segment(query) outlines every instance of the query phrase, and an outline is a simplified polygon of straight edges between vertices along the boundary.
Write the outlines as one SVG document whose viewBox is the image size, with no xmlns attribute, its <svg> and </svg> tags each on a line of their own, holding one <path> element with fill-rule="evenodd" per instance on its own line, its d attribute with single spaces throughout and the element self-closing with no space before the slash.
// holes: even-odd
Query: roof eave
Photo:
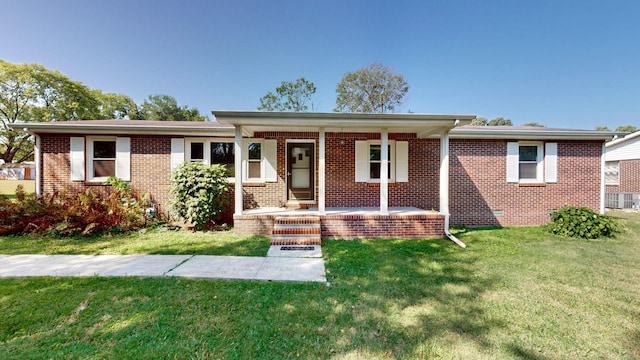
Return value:
<svg viewBox="0 0 640 360">
<path fill-rule="evenodd" d="M 142 125 L 144 126 L 130 125 L 124 126 L 102 125 L 76 124 L 50 123 L 21 123 L 19 124 L 9 124 L 9 126 L 15 129 L 23 129 L 35 134 L 79 134 L 94 135 L 98 134 L 109 135 L 120 135 L 124 134 L 139 135 L 157 135 L 206 136 L 234 136 L 234 128 L 193 128 L 182 126 L 164 126 L 160 127 Z"/>
<path fill-rule="evenodd" d="M 616 135 L 609 132 L 590 131 L 586 132 L 576 131 L 517 131 L 518 130 L 510 131 L 471 131 L 458 128 L 450 131 L 450 138 L 455 139 L 508 139 L 531 140 L 590 140 L 609 141 Z"/>
<path fill-rule="evenodd" d="M 477 116 L 473 115 L 451 114 L 442 115 L 432 114 L 398 113 L 346 113 L 332 112 L 328 113 L 310 112 L 275 112 L 214 110 L 212 112 L 217 122 L 236 125 L 264 125 L 272 123 L 276 125 L 283 124 L 297 126 L 333 127 L 343 125 L 353 127 L 360 127 L 388 125 L 388 121 L 392 121 L 396 124 L 402 122 L 409 124 L 415 125 L 419 123 L 425 124 L 440 121 L 452 121 L 459 120 L 461 125 L 470 123 Z"/>
</svg>

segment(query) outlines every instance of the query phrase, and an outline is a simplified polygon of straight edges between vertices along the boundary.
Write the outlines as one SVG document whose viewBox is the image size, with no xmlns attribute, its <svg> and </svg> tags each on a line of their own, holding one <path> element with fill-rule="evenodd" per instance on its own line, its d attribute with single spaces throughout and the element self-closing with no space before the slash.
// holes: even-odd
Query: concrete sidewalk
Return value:
<svg viewBox="0 0 640 360">
<path fill-rule="evenodd" d="M 77 276 L 103 276 L 107 277 L 122 276 L 158 277 L 172 276 L 191 278 L 236 279 L 277 281 L 326 282 L 324 263 L 323 258 L 281 257 L 248 257 L 192 255 L 0 255 L 0 278 L 15 277 L 50 276 L 58 277 Z"/>
</svg>

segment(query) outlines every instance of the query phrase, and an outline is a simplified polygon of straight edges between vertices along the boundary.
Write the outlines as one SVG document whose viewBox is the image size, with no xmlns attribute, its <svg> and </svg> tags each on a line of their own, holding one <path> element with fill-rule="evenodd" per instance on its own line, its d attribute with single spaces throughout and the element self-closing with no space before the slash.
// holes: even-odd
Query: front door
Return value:
<svg viewBox="0 0 640 360">
<path fill-rule="evenodd" d="M 315 190 L 314 186 L 315 170 L 314 160 L 315 156 L 315 150 L 314 152 L 315 143 L 288 143 L 287 146 L 287 200 L 296 201 L 305 201 L 314 200 Z"/>
</svg>

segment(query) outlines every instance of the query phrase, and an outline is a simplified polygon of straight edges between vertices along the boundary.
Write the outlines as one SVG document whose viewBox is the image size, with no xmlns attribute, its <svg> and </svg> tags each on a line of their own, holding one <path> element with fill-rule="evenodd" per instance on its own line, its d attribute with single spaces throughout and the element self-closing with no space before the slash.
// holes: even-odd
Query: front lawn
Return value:
<svg viewBox="0 0 640 360">
<path fill-rule="evenodd" d="M 0 280 L 0 359 L 46 358 L 176 358 L 281 359 L 285 358 L 384 359 L 398 358 L 495 359 L 640 359 L 640 214 L 613 213 L 624 220 L 628 231 L 614 239 L 589 241 L 554 237 L 537 228 L 475 229 L 457 233 L 469 246 L 463 250 L 446 240 L 407 240 L 325 241 L 323 247 L 329 284 L 174 279 L 166 278 L 44 278 Z M 218 235 L 210 234 L 214 243 Z"/>
<path fill-rule="evenodd" d="M 163 227 L 111 236 L 103 236 L 60 238 L 56 238 L 41 236 L 0 236 L 0 254 L 87 254 L 91 255 L 104 254 L 172 254 L 221 255 L 254 256 L 265 256 L 269 248 L 269 238 L 264 236 L 242 236 L 236 235 L 231 231 L 203 232 L 177 231 L 167 230 Z"/>
<path fill-rule="evenodd" d="M 35 180 L 0 180 L 0 195 L 5 195 L 11 198 L 15 197 L 15 191 L 18 185 L 22 185 L 26 193 L 35 193 Z"/>
</svg>

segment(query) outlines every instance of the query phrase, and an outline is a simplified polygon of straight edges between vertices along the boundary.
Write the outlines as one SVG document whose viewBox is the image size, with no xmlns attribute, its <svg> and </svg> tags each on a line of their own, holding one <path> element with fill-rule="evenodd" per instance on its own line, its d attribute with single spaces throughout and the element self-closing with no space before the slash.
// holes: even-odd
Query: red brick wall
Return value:
<svg viewBox="0 0 640 360">
<path fill-rule="evenodd" d="M 640 193 L 640 158 L 635 160 L 623 160 L 619 161 L 620 181 L 619 185 L 606 185 L 606 192 L 627 192 Z"/>
<path fill-rule="evenodd" d="M 536 225 L 545 223 L 550 220 L 548 212 L 566 205 L 586 206 L 598 211 L 600 204 L 600 160 L 602 141 L 558 141 L 558 182 L 529 186 L 506 182 L 506 140 L 469 140 L 451 139 L 450 144 L 450 201 L 451 225 L 481 226 L 494 225 Z M 494 215 L 494 211 L 500 211 L 504 215 Z"/>
<path fill-rule="evenodd" d="M 380 195 L 379 184 L 360 182 L 355 182 L 355 141 L 380 139 L 380 134 L 341 133 L 328 133 L 326 137 L 326 207 L 379 207 Z M 389 134 L 389 140 L 409 140 L 409 182 L 398 182 L 389 184 L 389 206 L 412 206 L 427 210 L 438 209 L 439 201 L 439 141 L 431 139 L 416 139 L 414 134 Z M 344 145 L 340 145 L 340 139 L 344 140 Z"/>
<path fill-rule="evenodd" d="M 489 225 L 526 225 L 546 223 L 549 219 L 548 212 L 567 204 L 586 206 L 598 210 L 600 201 L 600 160 L 601 142 L 558 142 L 558 183 L 529 187 L 506 182 L 506 140 L 467 140 L 451 139 L 450 205 L 452 225 L 484 226 Z M 379 187 L 375 184 L 355 183 L 355 140 L 379 139 L 380 134 L 354 133 L 328 133 L 326 147 L 326 207 L 377 207 L 379 203 Z M 389 189 L 389 206 L 412 206 L 429 210 L 439 210 L 439 139 L 416 139 L 414 134 L 389 134 L 392 140 L 410 140 L 409 157 L 410 170 L 408 183 L 391 183 Z M 170 136 L 131 136 L 131 183 L 136 192 L 149 191 L 159 206 L 159 211 L 167 211 L 170 200 Z M 45 193 L 65 190 L 69 192 L 82 191 L 88 187 L 101 191 L 108 191 L 108 186 L 70 181 L 69 166 L 69 135 L 42 135 L 42 188 Z M 278 133 L 265 132 L 255 136 L 278 140 L 278 182 L 247 184 L 243 186 L 245 208 L 284 206 L 286 200 L 285 166 L 286 139 L 309 139 L 317 143 L 317 133 L 300 132 Z M 231 202 L 226 221 L 230 221 L 233 207 Z M 494 211 L 501 211 L 504 215 L 494 215 Z M 621 174 L 627 167 L 621 163 Z M 338 144 L 343 138 L 345 145 Z"/>
<path fill-rule="evenodd" d="M 166 212 L 169 208 L 169 201 L 173 198 L 169 192 L 171 167 L 170 156 L 170 136 L 131 136 L 131 183 L 134 190 L 140 193 L 149 192 L 152 196 L 152 200 L 158 204 L 159 211 Z M 64 191 L 71 193 L 90 188 L 100 193 L 110 190 L 110 186 L 97 183 L 70 180 L 70 172 L 69 151 L 70 135 L 41 135 L 42 159 L 42 189 L 45 194 Z"/>
</svg>

